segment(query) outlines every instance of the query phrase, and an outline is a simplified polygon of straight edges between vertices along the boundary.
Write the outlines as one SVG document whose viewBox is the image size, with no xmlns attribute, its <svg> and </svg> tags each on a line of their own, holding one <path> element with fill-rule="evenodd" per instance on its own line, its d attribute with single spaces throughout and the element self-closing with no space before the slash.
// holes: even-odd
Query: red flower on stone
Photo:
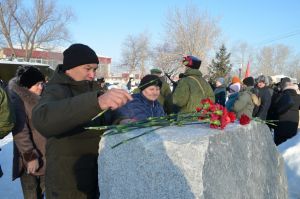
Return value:
<svg viewBox="0 0 300 199">
<path fill-rule="evenodd" d="M 214 124 L 210 124 L 210 128 L 214 128 L 215 129 L 219 128 L 219 126 Z"/>
<path fill-rule="evenodd" d="M 242 113 L 240 120 L 240 124 L 243 125 L 249 124 L 251 120 L 247 115 L 243 114 Z"/>
<path fill-rule="evenodd" d="M 236 116 L 235 113 L 232 112 L 228 112 L 228 117 L 229 115 L 230 120 L 232 123 L 236 120 Z"/>
<path fill-rule="evenodd" d="M 202 109 L 202 114 L 204 115 L 208 115 L 209 111 L 205 109 Z"/>
<path fill-rule="evenodd" d="M 201 100 L 201 104 L 204 104 L 202 105 L 206 104 L 213 105 L 214 104 L 210 98 L 206 98 Z"/>
<path fill-rule="evenodd" d="M 199 107 L 197 107 L 196 110 L 198 112 L 200 112 L 202 109 Z"/>
<path fill-rule="evenodd" d="M 228 123 L 229 124 L 230 122 L 234 122 L 235 118 L 235 116 L 232 112 L 230 115 L 225 107 L 219 104 L 215 104 L 208 98 L 201 100 L 201 102 L 202 108 L 196 108 L 197 113 L 199 113 L 198 118 L 200 120 L 205 121 L 210 123 L 210 127 L 213 128 L 217 128 L 224 129 Z"/>
<path fill-rule="evenodd" d="M 221 123 L 220 128 L 223 129 L 225 128 L 227 124 L 229 124 L 231 121 L 228 115 L 228 112 L 226 108 L 224 107 L 222 107 L 223 111 L 222 112 L 221 119 Z"/>
</svg>

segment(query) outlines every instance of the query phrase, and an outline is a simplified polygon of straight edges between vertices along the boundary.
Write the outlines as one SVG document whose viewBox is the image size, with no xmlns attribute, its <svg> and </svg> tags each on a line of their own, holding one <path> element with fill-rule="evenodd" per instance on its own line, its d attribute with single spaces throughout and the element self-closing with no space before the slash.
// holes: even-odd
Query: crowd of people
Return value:
<svg viewBox="0 0 300 199">
<path fill-rule="evenodd" d="M 173 89 L 172 92 L 160 69 L 153 69 L 141 79 L 140 84 L 134 91 L 132 95 L 125 90 L 105 87 L 105 79 L 99 79 L 95 81 L 99 60 L 93 49 L 83 44 L 73 44 L 63 52 L 63 63 L 58 66 L 50 80 L 45 83 L 45 77 L 37 68 L 30 66 L 20 66 L 14 78 L 10 80 L 5 90 L 1 88 L 1 112 L 0 123 L 2 132 L 12 132 L 14 144 L 13 179 L 20 178 L 24 198 L 43 198 L 45 194 L 47 199 L 56 198 L 99 198 L 97 157 L 98 159 L 98 147 L 102 132 L 85 128 L 85 127 L 127 123 L 144 120 L 150 117 L 159 117 L 174 113 L 178 114 L 195 112 L 202 99 L 209 98 L 216 103 L 223 105 L 230 111 L 234 112 L 239 119 L 243 113 L 250 117 L 257 117 L 263 120 L 275 120 L 276 126 L 269 126 L 274 135 L 274 141 L 277 146 L 295 135 L 298 129 L 300 98 L 298 85 L 292 83 L 289 78 L 283 78 L 279 84 L 272 84 L 269 77 L 262 75 L 256 78 L 250 76 L 245 78 L 241 81 L 239 77 L 233 76 L 228 83 L 225 77 L 218 77 L 212 87 L 200 72 L 201 60 L 194 56 L 184 56 L 182 63 L 185 67 L 185 72 L 180 75 L 180 79 L 176 82 L 172 80 Z M 131 86 L 131 78 L 127 86 Z M 105 114 L 99 115 L 100 111 Z"/>
</svg>

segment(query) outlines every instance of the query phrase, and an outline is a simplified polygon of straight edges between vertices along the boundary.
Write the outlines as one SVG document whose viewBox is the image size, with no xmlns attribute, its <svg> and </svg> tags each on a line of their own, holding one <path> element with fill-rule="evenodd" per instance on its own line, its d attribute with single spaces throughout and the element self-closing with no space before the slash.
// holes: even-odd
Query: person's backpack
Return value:
<svg viewBox="0 0 300 199">
<path fill-rule="evenodd" d="M 258 90 L 254 88 L 252 89 L 251 90 L 251 96 L 252 102 L 253 102 L 255 106 L 259 107 L 261 104 L 261 99 L 258 94 Z"/>
<path fill-rule="evenodd" d="M 10 133 L 14 126 L 15 121 L 14 112 L 13 113 L 12 108 L 10 105 L 9 99 L 5 91 L 1 86 L 0 88 L 0 139 L 4 138 L 6 135 Z"/>
<path fill-rule="evenodd" d="M 261 104 L 261 98 L 256 95 L 257 94 L 252 93 L 251 96 L 252 102 L 253 102 L 255 106 L 260 106 Z"/>
</svg>

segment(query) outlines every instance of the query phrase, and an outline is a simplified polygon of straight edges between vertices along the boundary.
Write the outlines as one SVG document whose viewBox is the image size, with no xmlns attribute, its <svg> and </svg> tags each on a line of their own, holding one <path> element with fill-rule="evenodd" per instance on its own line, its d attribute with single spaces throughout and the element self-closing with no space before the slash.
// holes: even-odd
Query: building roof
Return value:
<svg viewBox="0 0 300 199">
<path fill-rule="evenodd" d="M 59 52 L 42 51 L 34 50 L 32 53 L 32 54 L 31 58 L 40 59 L 49 59 L 58 60 L 62 62 L 63 60 L 63 53 Z M 113 58 L 105 57 L 98 57 L 100 64 L 110 64 L 112 59 Z M 26 57 L 25 54 L 25 50 L 21 49 L 15 49 L 16 57 Z M 9 48 L 3 48 L 3 54 L 7 57 L 11 57 L 13 53 L 11 49 Z"/>
<path fill-rule="evenodd" d="M 51 59 L 60 60 L 62 61 L 63 59 L 63 54 L 61 53 L 56 52 L 42 51 L 33 51 L 32 54 L 31 58 Z M 18 57 L 26 57 L 25 50 L 21 49 L 15 49 L 15 56 Z M 3 48 L 3 54 L 7 56 L 8 57 L 12 56 L 13 52 L 12 51 L 10 48 Z"/>
</svg>

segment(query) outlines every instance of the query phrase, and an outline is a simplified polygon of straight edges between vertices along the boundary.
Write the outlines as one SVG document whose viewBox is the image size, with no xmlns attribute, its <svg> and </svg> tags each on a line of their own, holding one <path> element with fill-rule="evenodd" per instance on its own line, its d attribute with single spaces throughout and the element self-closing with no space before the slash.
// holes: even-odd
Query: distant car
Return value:
<svg viewBox="0 0 300 199">
<path fill-rule="evenodd" d="M 281 79 L 286 77 L 290 78 L 292 83 L 297 83 L 297 79 L 296 78 L 292 78 L 288 76 L 282 75 L 275 75 L 271 76 L 271 77 L 274 84 L 278 83 L 282 80 Z"/>
<path fill-rule="evenodd" d="M 118 86 L 118 82 L 117 84 L 113 83 L 108 83 L 108 84 L 107 88 L 109 89 L 116 88 L 120 88 Z"/>
<path fill-rule="evenodd" d="M 51 77 L 54 71 L 49 65 L 45 64 L 34 63 L 28 62 L 9 61 L 4 60 L 0 60 L 0 79 L 1 79 L 6 82 L 7 82 L 12 78 L 15 76 L 16 72 L 18 67 L 22 65 L 25 66 L 25 65 L 32 66 L 39 68 L 44 75 L 49 78 L 50 77 Z"/>
</svg>

